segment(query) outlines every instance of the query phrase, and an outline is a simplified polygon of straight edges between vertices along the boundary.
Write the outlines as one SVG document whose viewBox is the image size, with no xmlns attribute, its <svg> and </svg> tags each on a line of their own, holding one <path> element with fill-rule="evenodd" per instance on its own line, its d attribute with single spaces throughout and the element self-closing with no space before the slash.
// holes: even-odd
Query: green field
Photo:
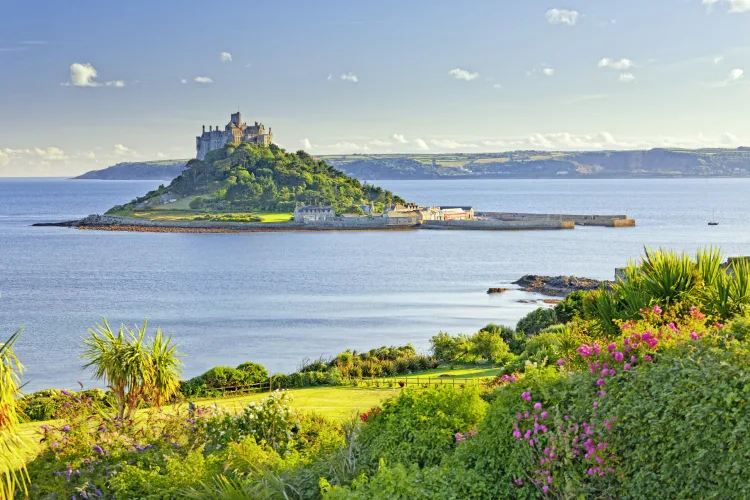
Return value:
<svg viewBox="0 0 750 500">
<path fill-rule="evenodd" d="M 246 212 L 207 213 L 203 212 L 186 210 L 175 210 L 175 206 L 180 202 L 176 202 L 162 208 L 149 210 L 125 211 L 112 212 L 111 215 L 142 218 L 160 221 L 192 221 L 199 217 L 209 215 L 218 220 L 226 222 L 246 222 L 245 218 L 252 217 L 259 217 L 263 223 L 279 223 L 288 222 L 293 219 L 293 213 Z"/>
</svg>

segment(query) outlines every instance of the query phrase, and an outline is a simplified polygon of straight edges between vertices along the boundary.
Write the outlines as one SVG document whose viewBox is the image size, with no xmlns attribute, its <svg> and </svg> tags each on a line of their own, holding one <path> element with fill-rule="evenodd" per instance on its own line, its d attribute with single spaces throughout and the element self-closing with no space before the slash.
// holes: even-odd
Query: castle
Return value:
<svg viewBox="0 0 750 500">
<path fill-rule="evenodd" d="M 214 131 L 213 126 L 209 126 L 209 131 L 207 132 L 204 124 L 203 130 L 201 135 L 196 137 L 196 143 L 197 159 L 203 160 L 208 152 L 222 148 L 226 143 L 231 142 L 239 143 L 244 142 L 269 146 L 274 138 L 270 127 L 267 133 L 263 124 L 256 121 L 254 126 L 250 126 L 242 122 L 241 112 L 239 112 L 231 114 L 230 122 L 226 125 L 223 131 L 217 125 Z"/>
</svg>

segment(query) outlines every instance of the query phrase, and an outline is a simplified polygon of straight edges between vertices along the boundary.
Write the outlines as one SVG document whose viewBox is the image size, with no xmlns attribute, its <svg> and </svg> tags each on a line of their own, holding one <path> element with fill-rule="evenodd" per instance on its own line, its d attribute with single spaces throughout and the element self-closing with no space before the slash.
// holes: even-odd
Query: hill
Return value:
<svg viewBox="0 0 750 500">
<path fill-rule="evenodd" d="M 519 151 L 500 153 L 454 154 L 345 155 L 325 156 L 320 157 L 348 174 L 363 180 L 405 179 L 476 178 L 613 178 L 664 177 L 750 177 L 750 148 L 731 149 L 657 149 L 633 151 L 560 152 L 540 151 Z"/>
<path fill-rule="evenodd" d="M 177 160 L 171 160 L 140 162 L 126 162 L 117 164 L 101 170 L 92 170 L 74 178 L 76 179 L 123 180 L 170 180 L 180 175 L 186 167 L 187 160 L 181 159 Z"/>
<path fill-rule="evenodd" d="M 291 213 L 299 202 L 308 205 L 332 205 L 338 213 L 353 213 L 361 211 L 361 205 L 374 203 L 376 210 L 386 204 L 404 201 L 390 192 L 374 186 L 366 185 L 304 152 L 288 153 L 276 145 L 266 146 L 243 143 L 239 145 L 230 142 L 224 148 L 207 153 L 205 160 L 190 159 L 185 170 L 167 186 L 163 186 L 125 205 L 115 207 L 107 213 L 127 213 L 163 210 L 200 214 L 204 213 Z"/>
</svg>

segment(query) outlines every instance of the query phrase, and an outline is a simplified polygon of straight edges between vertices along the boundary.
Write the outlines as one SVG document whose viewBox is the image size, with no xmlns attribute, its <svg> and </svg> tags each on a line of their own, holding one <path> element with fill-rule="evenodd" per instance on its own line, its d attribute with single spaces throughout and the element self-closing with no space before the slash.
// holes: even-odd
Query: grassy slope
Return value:
<svg viewBox="0 0 750 500">
<path fill-rule="evenodd" d="M 344 420 L 355 414 L 360 413 L 380 404 L 384 400 L 400 391 L 396 388 L 385 388 L 334 386 L 297 389 L 289 390 L 293 398 L 292 406 L 298 410 L 314 412 L 336 420 Z M 436 369 L 417 373 L 408 376 L 409 384 L 417 378 L 424 379 L 428 377 L 435 379 L 444 374 L 443 383 L 450 383 L 451 377 L 462 378 L 484 378 L 496 376 L 501 370 L 488 367 L 457 367 L 453 369 L 444 366 Z M 231 397 L 193 400 L 197 406 L 217 406 L 232 410 L 240 409 L 252 401 L 258 401 L 267 397 L 267 392 Z M 39 452 L 40 426 L 53 424 L 53 421 L 42 422 L 36 421 L 22 424 L 21 435 L 26 447 L 25 451 L 28 459 L 32 458 Z M 186 408 L 186 403 L 178 405 L 166 407 L 164 411 L 174 411 L 178 408 Z M 403 380 L 407 377 L 398 376 L 387 380 Z"/>
</svg>

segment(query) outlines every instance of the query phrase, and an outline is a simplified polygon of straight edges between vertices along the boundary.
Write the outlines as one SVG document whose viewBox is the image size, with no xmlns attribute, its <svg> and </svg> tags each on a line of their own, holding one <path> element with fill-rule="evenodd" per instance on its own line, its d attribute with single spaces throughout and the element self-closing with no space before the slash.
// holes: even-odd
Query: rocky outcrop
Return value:
<svg viewBox="0 0 750 500">
<path fill-rule="evenodd" d="M 507 292 L 509 290 L 506 288 L 491 288 L 486 292 L 489 294 L 495 294 Z"/>
<path fill-rule="evenodd" d="M 559 276 L 555 277 L 534 275 L 527 275 L 512 284 L 518 285 L 527 291 L 534 292 L 550 296 L 564 297 L 573 292 L 580 290 L 588 291 L 597 289 L 602 286 L 609 287 L 612 282 L 608 281 L 601 281 L 585 278 L 580 278 L 573 276 Z"/>
</svg>

